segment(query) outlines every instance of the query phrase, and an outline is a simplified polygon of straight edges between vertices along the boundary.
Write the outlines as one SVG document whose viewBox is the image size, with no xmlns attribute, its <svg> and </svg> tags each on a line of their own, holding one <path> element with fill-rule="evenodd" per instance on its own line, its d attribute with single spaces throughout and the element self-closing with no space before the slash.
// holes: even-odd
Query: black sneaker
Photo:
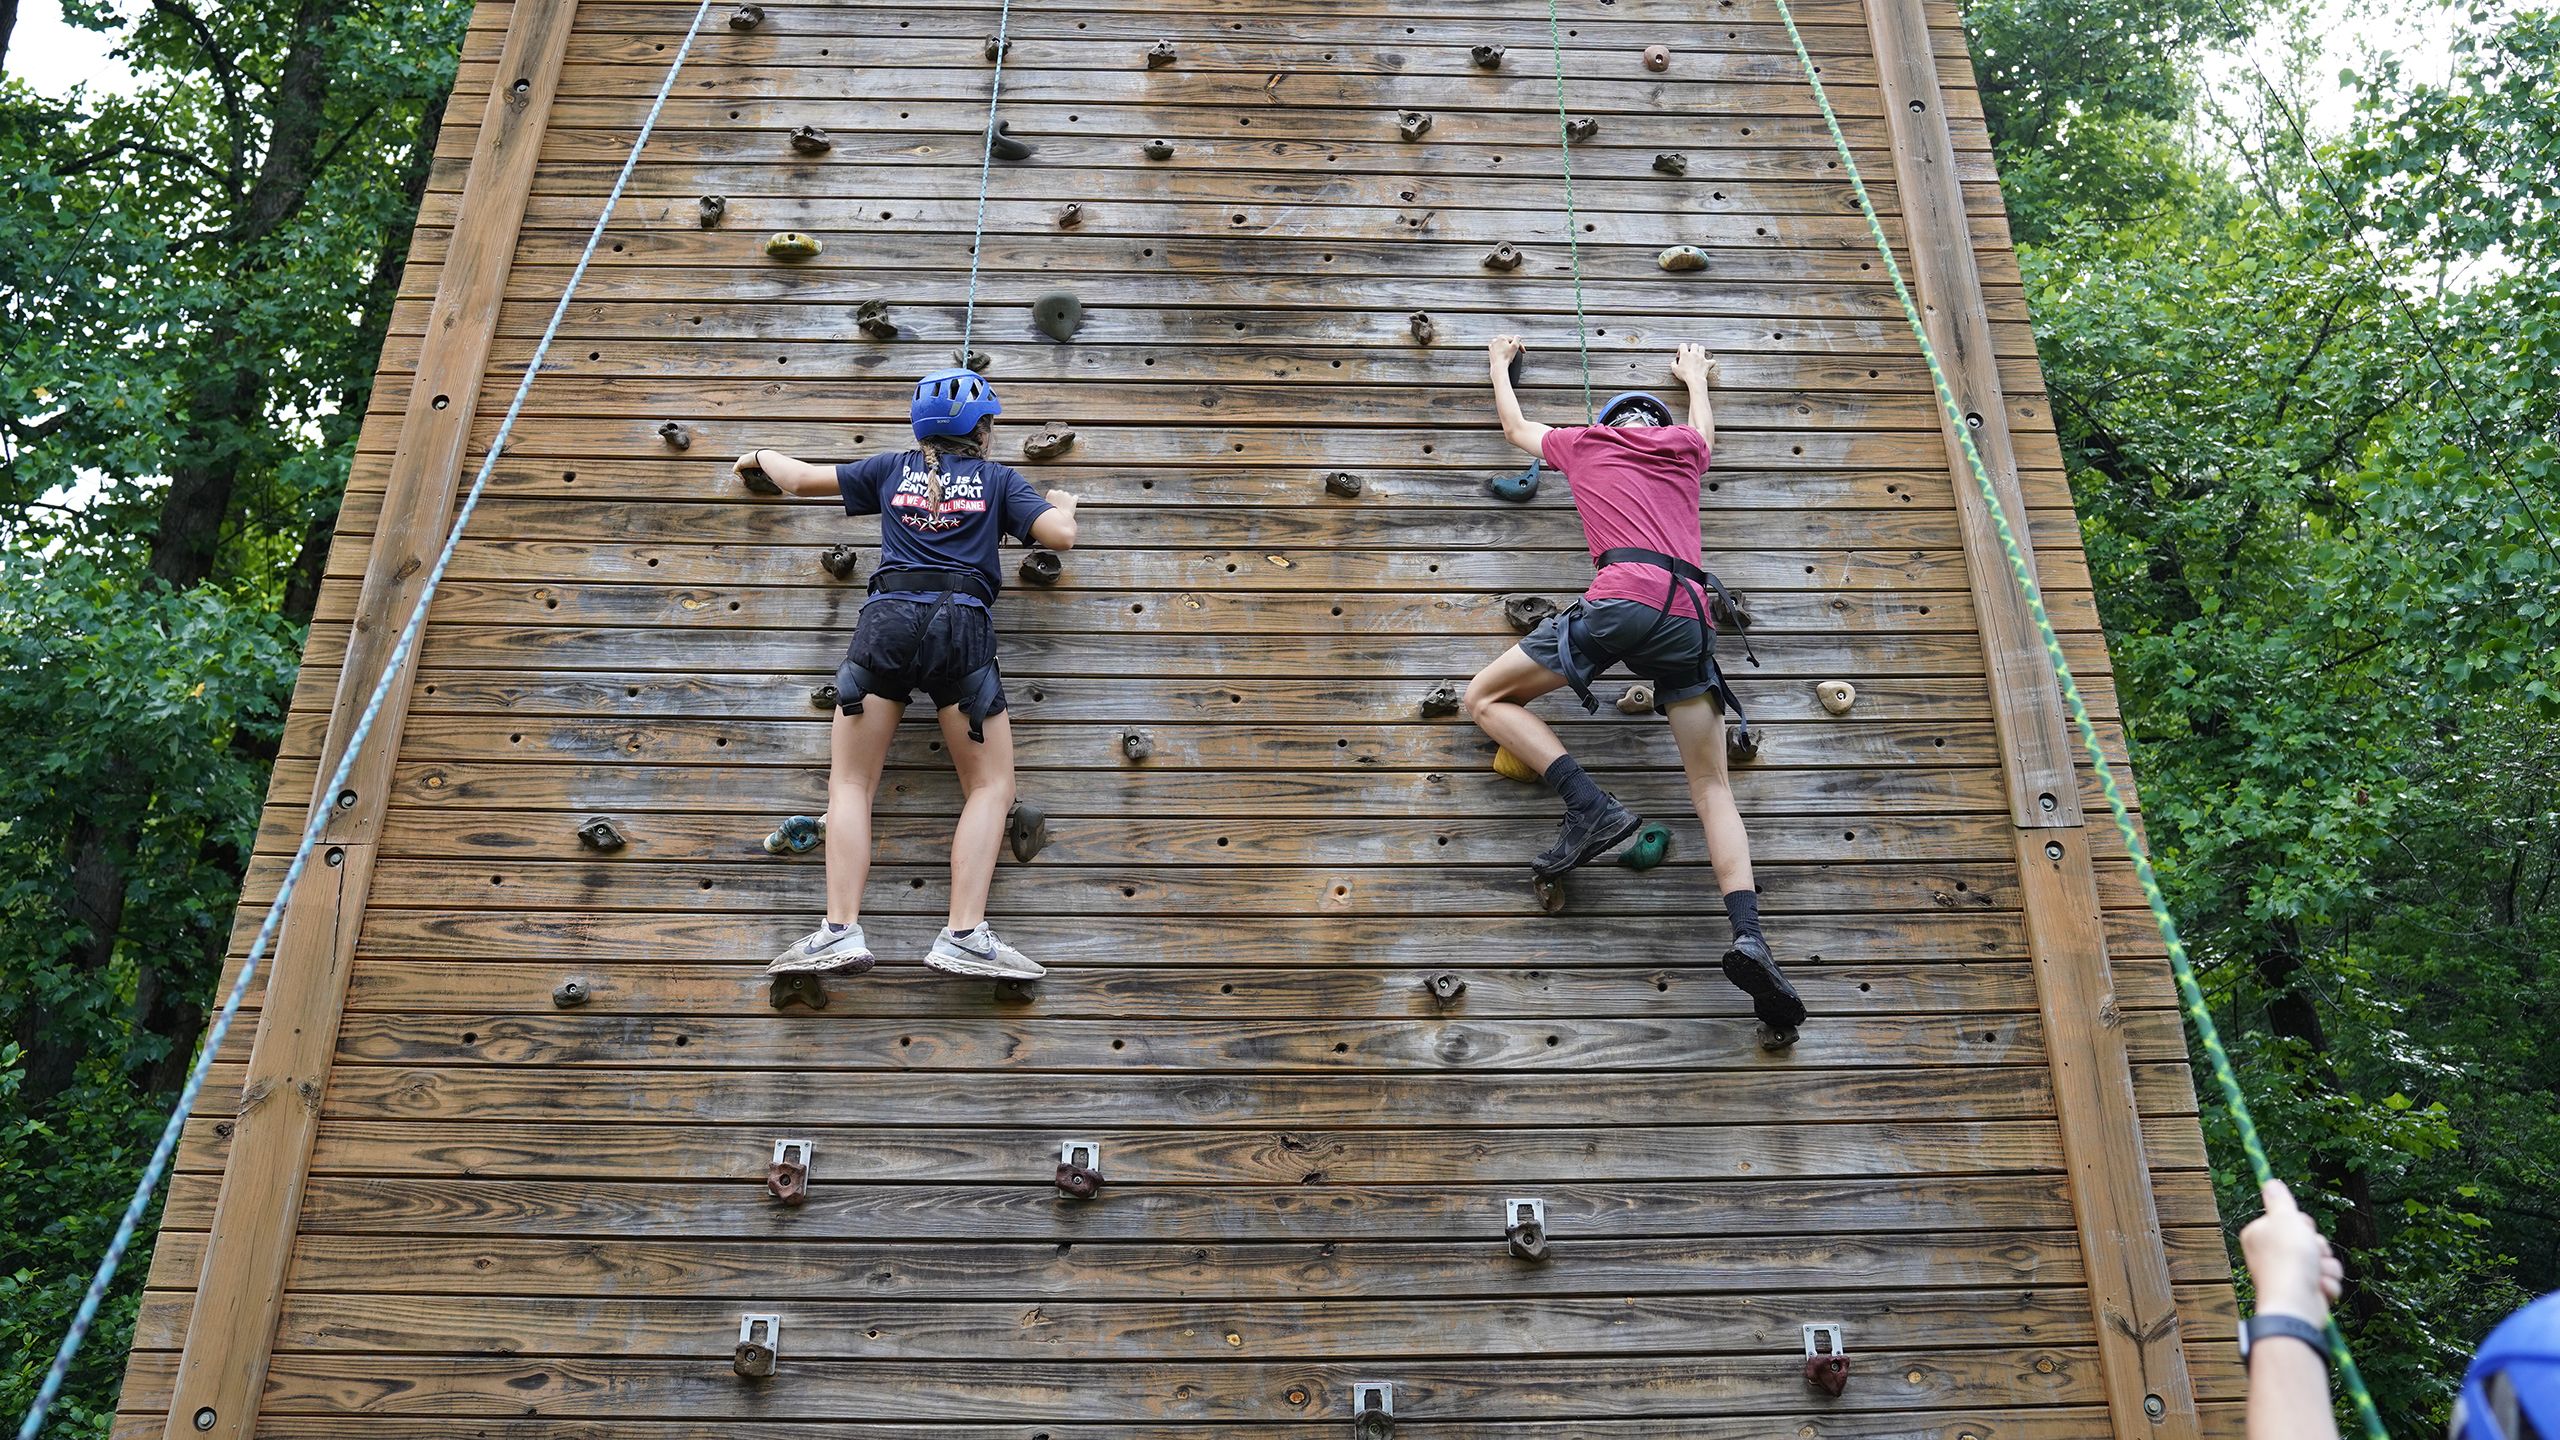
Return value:
<svg viewBox="0 0 2560 1440">
<path fill-rule="evenodd" d="M 1780 971 L 1765 941 L 1755 935 L 1738 937 L 1724 953 L 1721 964 L 1727 979 L 1752 997 L 1755 1014 L 1781 1048 L 1793 1042 L 1797 1030 L 1807 1017 L 1807 1010 L 1798 993 Z"/>
<path fill-rule="evenodd" d="M 1603 807 L 1586 813 L 1569 810 L 1562 823 L 1556 843 L 1533 859 L 1532 869 L 1540 880 L 1552 880 L 1618 847 L 1641 828 L 1641 817 L 1608 796 Z"/>
</svg>

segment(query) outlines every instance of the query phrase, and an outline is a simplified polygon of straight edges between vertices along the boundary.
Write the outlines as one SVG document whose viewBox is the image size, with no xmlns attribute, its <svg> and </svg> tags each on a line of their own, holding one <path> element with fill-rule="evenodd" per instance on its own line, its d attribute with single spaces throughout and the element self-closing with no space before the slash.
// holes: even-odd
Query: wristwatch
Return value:
<svg viewBox="0 0 2560 1440">
<path fill-rule="evenodd" d="M 2239 1330 L 2239 1349 L 2245 1365 L 2257 1342 L 2270 1337 L 2294 1338 L 2303 1342 L 2319 1357 L 2325 1369 L 2330 1365 L 2330 1351 L 2325 1328 L 2299 1317 L 2285 1314 L 2258 1314 L 2247 1320 Z"/>
</svg>

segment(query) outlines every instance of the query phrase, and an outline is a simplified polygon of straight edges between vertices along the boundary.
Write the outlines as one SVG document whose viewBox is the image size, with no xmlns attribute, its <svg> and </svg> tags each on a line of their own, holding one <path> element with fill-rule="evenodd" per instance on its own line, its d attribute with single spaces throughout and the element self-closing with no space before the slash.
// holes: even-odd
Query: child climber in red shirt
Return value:
<svg viewBox="0 0 2560 1440">
<path fill-rule="evenodd" d="M 1526 351 L 1517 337 L 1502 336 L 1488 346 L 1496 407 L 1506 440 L 1564 475 L 1598 573 L 1579 603 L 1545 621 L 1472 679 L 1463 698 L 1468 716 L 1505 749 L 1537 771 L 1567 806 L 1558 841 L 1531 863 L 1541 879 L 1552 879 L 1614 850 L 1637 832 L 1642 820 L 1599 786 L 1526 703 L 1568 685 L 1594 711 L 1591 683 L 1618 663 L 1654 685 L 1656 709 L 1670 721 L 1732 928 L 1721 968 L 1753 1000 L 1755 1013 L 1777 1043 L 1791 1043 L 1807 1010 L 1776 964 L 1761 929 L 1745 830 L 1726 774 L 1725 709 L 1732 695 L 1713 663 L 1714 632 L 1699 520 L 1701 482 L 1709 461 L 1714 427 L 1708 391 L 1715 365 L 1700 345 L 1680 345 L 1672 369 L 1689 393 L 1685 425 L 1653 395 L 1633 391 L 1608 400 L 1594 426 L 1554 428 L 1525 419 L 1512 386 L 1509 367 Z"/>
</svg>

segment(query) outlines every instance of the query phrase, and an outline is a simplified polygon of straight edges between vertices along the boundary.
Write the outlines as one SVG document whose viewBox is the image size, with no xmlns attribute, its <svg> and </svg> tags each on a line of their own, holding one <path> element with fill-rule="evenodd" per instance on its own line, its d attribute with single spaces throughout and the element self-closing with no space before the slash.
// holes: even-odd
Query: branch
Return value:
<svg viewBox="0 0 2560 1440">
<path fill-rule="evenodd" d="M 205 20 L 181 0 L 151 0 L 154 10 L 177 21 L 191 33 L 224 95 L 227 124 L 227 169 L 221 173 L 225 189 L 234 204 L 238 203 L 241 191 L 242 158 L 246 148 L 247 115 L 238 73 L 232 61 Z"/>
<path fill-rule="evenodd" d="M 228 185 L 230 177 L 201 156 L 162 145 L 126 138 L 57 167 L 54 172 L 59 176 L 72 176 L 91 170 L 124 153 L 148 154 L 194 168 L 211 177 L 216 183 Z"/>
<path fill-rule="evenodd" d="M 313 161 L 310 172 L 315 176 L 324 171 L 349 142 L 361 133 L 380 112 L 382 107 L 376 103 L 352 121 Z"/>
</svg>

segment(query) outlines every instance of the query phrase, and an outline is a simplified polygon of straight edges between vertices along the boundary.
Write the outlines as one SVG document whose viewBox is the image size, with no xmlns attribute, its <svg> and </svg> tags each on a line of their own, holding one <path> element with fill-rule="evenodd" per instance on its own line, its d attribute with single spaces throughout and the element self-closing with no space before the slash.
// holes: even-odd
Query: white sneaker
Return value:
<svg viewBox="0 0 2560 1440">
<path fill-rule="evenodd" d="M 766 968 L 766 975 L 793 973 L 860 973 L 871 969 L 876 962 L 858 923 L 842 930 L 832 930 L 823 924 L 776 957 Z"/>
<path fill-rule="evenodd" d="M 924 962 L 927 966 L 947 973 L 980 978 L 1033 981 L 1047 974 L 1044 968 L 996 937 L 987 924 L 983 922 L 966 934 L 945 930 L 938 935 Z"/>
</svg>

